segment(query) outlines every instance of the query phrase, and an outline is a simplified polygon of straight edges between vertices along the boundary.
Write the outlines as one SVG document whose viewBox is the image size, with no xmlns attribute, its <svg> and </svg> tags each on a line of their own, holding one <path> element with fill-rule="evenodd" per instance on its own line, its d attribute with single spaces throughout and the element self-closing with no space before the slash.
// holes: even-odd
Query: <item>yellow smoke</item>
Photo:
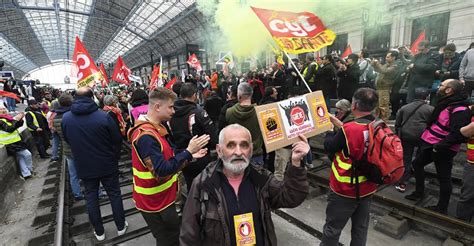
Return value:
<svg viewBox="0 0 474 246">
<path fill-rule="evenodd" d="M 299 12 L 304 11 L 308 11 L 309 6 L 315 6 L 314 1 L 306 1 L 298 3 L 298 1 L 266 0 L 250 0 L 246 1 L 232 0 L 221 0 L 217 3 L 213 0 L 197 0 L 198 9 L 206 16 L 213 17 L 213 30 L 218 29 L 217 33 L 207 33 L 212 36 L 209 40 L 211 46 L 218 50 L 231 50 L 235 56 L 240 58 L 244 57 L 255 56 L 268 48 L 268 44 L 273 42 L 270 34 L 249 6 L 261 8 Z"/>
<path fill-rule="evenodd" d="M 267 9 L 295 12 L 302 12 L 306 11 L 311 12 L 319 16 L 325 25 L 330 28 L 332 22 L 341 22 L 349 12 L 357 11 L 362 13 L 362 9 L 386 8 L 380 4 L 375 4 L 369 0 L 333 0 L 329 1 L 325 0 L 258 0 L 197 0 L 197 7 L 209 21 L 209 27 L 204 35 L 209 47 L 215 51 L 232 51 L 233 55 L 240 58 L 254 57 L 258 54 L 268 49 L 268 43 L 275 44 L 270 34 L 249 6 Z M 337 29 L 332 31 L 337 33 Z"/>
</svg>

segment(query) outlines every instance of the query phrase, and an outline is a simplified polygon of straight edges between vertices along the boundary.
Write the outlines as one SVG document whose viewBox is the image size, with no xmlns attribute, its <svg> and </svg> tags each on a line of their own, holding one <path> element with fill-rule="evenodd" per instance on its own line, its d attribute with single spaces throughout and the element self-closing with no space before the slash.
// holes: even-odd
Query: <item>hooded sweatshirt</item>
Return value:
<svg viewBox="0 0 474 246">
<path fill-rule="evenodd" d="M 253 150 L 253 156 L 258 156 L 263 154 L 263 137 L 262 137 L 257 117 L 255 110 L 255 104 L 243 106 L 238 103 L 227 110 L 226 115 L 226 120 L 229 125 L 235 123 L 239 124 L 243 126 L 249 130 L 252 136 Z"/>
<path fill-rule="evenodd" d="M 184 150 L 188 146 L 189 142 L 193 136 L 200 136 L 204 134 L 210 135 L 210 140 L 207 147 L 210 149 L 214 149 L 218 139 L 216 127 L 205 110 L 200 107 L 196 103 L 181 99 L 175 102 L 174 105 L 175 113 L 169 123 L 175 142 L 176 150 L 178 152 Z"/>
<path fill-rule="evenodd" d="M 117 125 L 111 117 L 105 112 L 99 109 L 97 105 L 91 98 L 80 96 L 74 100 L 71 111 L 64 114 L 61 122 L 64 139 L 70 145 L 75 161 L 77 171 L 79 178 L 84 179 L 98 178 L 104 176 L 110 175 L 118 172 L 118 166 L 119 154 L 121 143 L 121 135 Z"/>
</svg>

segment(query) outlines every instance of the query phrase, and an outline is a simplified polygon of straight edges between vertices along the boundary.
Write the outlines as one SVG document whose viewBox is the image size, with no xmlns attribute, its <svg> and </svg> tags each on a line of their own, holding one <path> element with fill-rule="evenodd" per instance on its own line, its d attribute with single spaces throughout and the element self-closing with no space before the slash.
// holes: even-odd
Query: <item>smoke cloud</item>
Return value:
<svg viewBox="0 0 474 246">
<path fill-rule="evenodd" d="M 350 12 L 357 11 L 362 13 L 362 7 L 373 12 L 377 4 L 371 4 L 366 0 L 335 0 L 331 1 L 315 0 L 298 0 L 294 1 L 282 0 L 197 0 L 197 7 L 209 21 L 205 36 L 206 45 L 213 51 L 232 51 L 235 56 L 240 58 L 253 57 L 269 48 L 269 44 L 276 46 L 269 33 L 249 6 L 267 9 L 296 12 L 302 12 L 306 11 L 314 13 L 322 19 L 323 23 L 330 28 L 330 23 L 339 22 Z"/>
</svg>

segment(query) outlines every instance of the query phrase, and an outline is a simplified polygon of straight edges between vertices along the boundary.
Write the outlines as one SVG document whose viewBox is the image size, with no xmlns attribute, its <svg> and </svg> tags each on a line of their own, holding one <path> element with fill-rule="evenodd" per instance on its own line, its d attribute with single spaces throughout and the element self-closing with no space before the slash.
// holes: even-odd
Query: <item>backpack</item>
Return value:
<svg viewBox="0 0 474 246">
<path fill-rule="evenodd" d="M 370 181 L 377 184 L 392 184 L 398 181 L 402 176 L 404 172 L 403 151 L 400 138 L 395 134 L 391 130 L 384 121 L 380 119 L 376 119 L 368 124 L 368 144 L 367 149 L 361 160 L 353 161 L 355 165 L 352 165 L 352 172 L 351 183 L 354 183 L 355 178 L 356 192 L 357 198 L 359 198 L 359 185 L 357 176 L 360 172 Z"/>
</svg>

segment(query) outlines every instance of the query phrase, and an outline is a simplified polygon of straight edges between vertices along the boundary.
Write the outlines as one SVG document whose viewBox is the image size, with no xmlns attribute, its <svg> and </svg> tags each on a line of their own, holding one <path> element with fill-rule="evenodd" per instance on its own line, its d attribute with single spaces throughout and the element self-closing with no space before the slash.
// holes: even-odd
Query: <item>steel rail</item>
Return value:
<svg viewBox="0 0 474 246">
<path fill-rule="evenodd" d="M 57 200 L 58 200 L 58 205 L 56 219 L 56 225 L 54 239 L 54 244 L 55 246 L 59 246 L 63 245 L 64 227 L 64 219 L 65 201 L 66 169 L 67 162 L 66 158 L 63 158 L 60 175 L 59 188 L 59 192 Z"/>
<path fill-rule="evenodd" d="M 474 224 L 467 223 L 461 220 L 414 205 L 404 203 L 390 198 L 376 192 L 373 196 L 373 200 L 381 205 L 392 208 L 391 213 L 397 214 L 416 222 L 435 228 L 454 236 L 460 237 L 471 242 L 474 242 Z M 316 174 L 316 173 L 310 171 L 307 173 L 309 178 L 317 182 L 319 186 L 329 189 L 329 179 Z"/>
</svg>

